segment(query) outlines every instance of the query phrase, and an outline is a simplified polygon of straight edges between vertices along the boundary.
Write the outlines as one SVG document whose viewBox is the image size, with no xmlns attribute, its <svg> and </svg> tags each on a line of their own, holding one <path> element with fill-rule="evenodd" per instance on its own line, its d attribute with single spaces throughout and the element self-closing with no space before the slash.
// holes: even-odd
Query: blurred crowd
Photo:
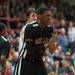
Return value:
<svg viewBox="0 0 75 75">
<path fill-rule="evenodd" d="M 27 8 L 32 7 L 36 9 L 36 10 L 40 7 L 48 7 L 52 10 L 53 16 L 53 17 L 50 21 L 50 26 L 51 24 L 54 28 L 59 30 L 58 34 L 57 39 L 58 48 L 56 49 L 54 53 L 52 53 L 52 54 L 46 51 L 47 55 L 43 57 L 43 61 L 45 62 L 46 70 L 47 68 L 48 75 L 75 75 L 75 6 L 71 6 L 67 3 L 62 2 L 62 0 L 0 0 L 0 22 L 4 22 L 9 28 L 8 27 L 7 32 L 6 34 L 11 46 L 10 51 L 9 58 L 7 60 L 7 69 L 9 74 L 6 75 L 13 75 L 14 65 L 15 65 L 18 54 L 19 39 L 20 33 L 21 28 L 25 25 L 26 19 L 26 12 Z"/>
<path fill-rule="evenodd" d="M 10 0 L 0 0 L 0 18 L 1 16 L 0 21 L 6 22 L 5 23 L 9 26 L 11 27 L 9 28 L 16 28 L 21 25 L 25 23 L 26 19 L 26 17 L 25 13 L 27 9 L 27 8 L 31 7 L 35 7 L 33 8 L 38 9 L 38 7 L 45 6 L 49 7 L 49 9 L 50 7 L 53 12 L 54 16 L 55 17 L 59 18 L 57 19 L 64 18 L 67 20 L 73 20 L 75 15 L 75 6 L 73 6 L 75 5 L 71 6 L 67 3 L 65 1 L 65 3 L 61 1 L 63 0 L 35 0 L 37 1 L 33 0 L 12 0 L 14 1 Z"/>
</svg>

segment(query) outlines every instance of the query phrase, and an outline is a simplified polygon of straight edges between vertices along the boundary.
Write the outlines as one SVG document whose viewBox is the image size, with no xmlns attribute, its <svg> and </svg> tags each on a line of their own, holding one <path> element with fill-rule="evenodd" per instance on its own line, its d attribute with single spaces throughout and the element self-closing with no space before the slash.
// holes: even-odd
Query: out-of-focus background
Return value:
<svg viewBox="0 0 75 75">
<path fill-rule="evenodd" d="M 40 7 L 49 7 L 51 9 L 54 16 L 51 20 L 50 23 L 52 25 L 57 29 L 60 29 L 60 32 L 58 34 L 57 41 L 58 45 L 58 49 L 56 49 L 56 50 L 52 55 L 49 53 L 47 53 L 47 56 L 44 56 L 43 59 L 45 63 L 45 65 L 47 69 L 48 75 L 75 75 L 75 0 L 0 0 L 0 22 L 2 22 L 6 24 L 8 28 L 7 29 L 7 38 L 9 41 L 11 46 L 10 51 L 9 58 L 7 60 L 7 75 L 13 75 L 14 66 L 16 62 L 16 60 L 18 56 L 18 52 L 19 40 L 20 32 L 23 26 L 25 25 L 26 21 L 26 10 L 30 7 L 32 7 L 36 9 L 36 10 Z"/>
</svg>

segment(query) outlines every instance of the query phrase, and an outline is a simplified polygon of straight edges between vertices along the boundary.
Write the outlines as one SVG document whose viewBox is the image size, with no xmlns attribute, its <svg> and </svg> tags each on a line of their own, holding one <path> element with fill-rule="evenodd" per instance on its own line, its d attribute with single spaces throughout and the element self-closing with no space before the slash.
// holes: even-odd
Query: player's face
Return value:
<svg viewBox="0 0 75 75">
<path fill-rule="evenodd" d="M 41 15 L 41 19 L 40 17 L 41 23 L 43 23 L 45 25 L 49 25 L 50 23 L 50 19 L 52 18 L 52 14 L 51 11 L 46 11 L 45 13 Z"/>
<path fill-rule="evenodd" d="M 7 31 L 6 28 L 2 30 L 2 35 L 6 35 Z"/>
<path fill-rule="evenodd" d="M 33 21 L 37 21 L 37 14 L 34 12 L 32 12 L 29 17 L 30 20 Z"/>
</svg>

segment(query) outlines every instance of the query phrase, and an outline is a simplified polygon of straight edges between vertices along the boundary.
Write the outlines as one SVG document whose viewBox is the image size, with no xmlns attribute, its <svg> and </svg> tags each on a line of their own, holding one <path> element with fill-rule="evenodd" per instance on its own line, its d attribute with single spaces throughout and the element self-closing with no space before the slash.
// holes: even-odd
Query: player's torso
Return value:
<svg viewBox="0 0 75 75">
<path fill-rule="evenodd" d="M 44 28 L 40 28 L 38 24 L 34 25 L 32 27 L 32 34 L 35 41 L 35 44 L 45 43 L 48 42 L 52 34 L 53 29 L 52 28 L 51 26 L 48 26 Z"/>
</svg>

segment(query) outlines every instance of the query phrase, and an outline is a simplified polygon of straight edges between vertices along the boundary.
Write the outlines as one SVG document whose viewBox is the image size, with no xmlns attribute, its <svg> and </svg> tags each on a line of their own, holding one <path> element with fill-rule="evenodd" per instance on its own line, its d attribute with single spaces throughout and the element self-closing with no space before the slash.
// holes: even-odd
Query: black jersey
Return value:
<svg viewBox="0 0 75 75">
<path fill-rule="evenodd" d="M 25 56 L 29 55 L 29 57 L 31 53 L 32 54 L 31 57 L 33 56 L 34 57 L 38 57 L 43 56 L 44 50 L 44 43 L 47 43 L 51 37 L 52 35 L 53 29 L 50 25 L 46 26 L 48 27 L 40 28 L 37 22 L 35 22 L 35 23 L 27 25 L 25 29 L 25 38 L 24 36 L 25 42 L 25 49 L 23 50 L 21 50 L 20 54 L 23 55 L 24 55 L 26 49 L 27 51 L 27 55 Z"/>
</svg>

